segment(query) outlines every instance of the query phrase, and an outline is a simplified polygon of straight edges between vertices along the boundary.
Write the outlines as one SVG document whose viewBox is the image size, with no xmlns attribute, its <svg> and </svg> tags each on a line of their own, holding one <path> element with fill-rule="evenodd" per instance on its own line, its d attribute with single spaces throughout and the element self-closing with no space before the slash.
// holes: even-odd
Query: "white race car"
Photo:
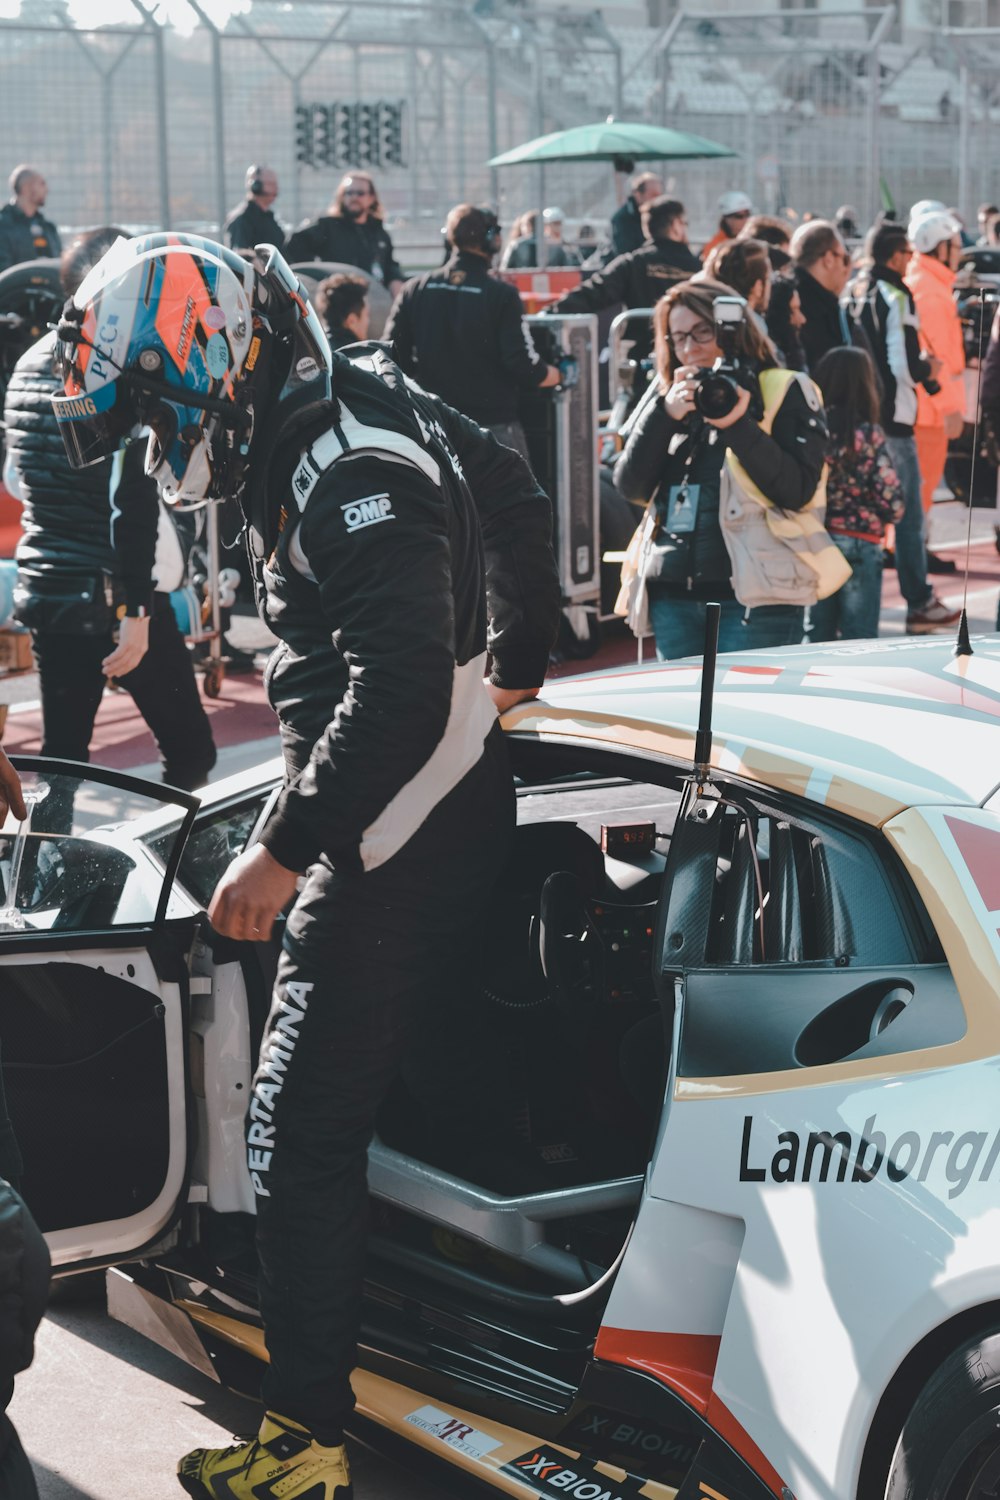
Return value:
<svg viewBox="0 0 1000 1500">
<path fill-rule="evenodd" d="M 1000 638 L 990 636 L 963 658 L 937 638 L 792 649 L 719 658 L 709 774 L 692 772 L 702 670 L 686 663 L 566 680 L 505 717 L 521 809 L 516 851 L 495 902 L 482 976 L 471 976 L 461 1037 L 427 1090 L 495 1090 L 496 1137 L 458 1140 L 400 1086 L 387 1103 L 370 1156 L 372 1227 L 357 1394 L 357 1431 L 503 1494 L 596 1499 L 992 1500 L 1000 1489 Z M 62 1271 L 108 1264 L 111 1310 L 211 1375 L 251 1390 L 244 1363 L 265 1357 L 255 1303 L 252 1211 L 242 1125 L 277 952 L 215 938 L 202 914 L 217 877 L 265 819 L 281 773 L 276 763 L 212 787 L 197 800 L 89 767 L 21 761 L 31 822 L 0 834 L 3 1081 L 25 1163 L 23 1188 Z"/>
</svg>

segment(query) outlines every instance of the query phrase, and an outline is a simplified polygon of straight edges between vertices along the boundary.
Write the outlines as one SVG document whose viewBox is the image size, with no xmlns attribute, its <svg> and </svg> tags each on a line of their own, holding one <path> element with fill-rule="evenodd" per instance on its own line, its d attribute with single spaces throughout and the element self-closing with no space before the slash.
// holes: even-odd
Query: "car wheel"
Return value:
<svg viewBox="0 0 1000 1500">
<path fill-rule="evenodd" d="M 885 1500 L 993 1500 L 1000 1495 L 1000 1330 L 995 1330 L 957 1350 L 945 1360 L 921 1392 L 902 1428 L 884 1491 Z"/>
</svg>

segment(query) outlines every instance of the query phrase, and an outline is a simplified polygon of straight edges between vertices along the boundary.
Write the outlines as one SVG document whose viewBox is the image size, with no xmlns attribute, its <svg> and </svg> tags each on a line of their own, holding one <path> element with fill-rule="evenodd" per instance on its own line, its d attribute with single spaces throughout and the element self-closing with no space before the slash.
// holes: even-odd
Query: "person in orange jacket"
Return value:
<svg viewBox="0 0 1000 1500">
<path fill-rule="evenodd" d="M 716 246 L 736 237 L 747 223 L 753 208 L 752 201 L 746 193 L 738 190 L 728 190 L 719 197 L 719 205 L 720 218 L 717 230 L 701 250 L 701 258 L 704 262 Z"/>
<path fill-rule="evenodd" d="M 917 417 L 914 432 L 921 472 L 924 511 L 929 511 L 937 488 L 943 477 L 949 441 L 961 435 L 964 422 L 965 400 L 964 376 L 965 358 L 963 334 L 952 291 L 962 249 L 961 226 L 949 212 L 932 211 L 910 222 L 909 235 L 914 252 L 904 279 L 915 300 L 919 319 L 921 340 L 928 353 L 940 363 L 933 373 L 940 388 L 935 394 L 919 386 Z"/>
</svg>

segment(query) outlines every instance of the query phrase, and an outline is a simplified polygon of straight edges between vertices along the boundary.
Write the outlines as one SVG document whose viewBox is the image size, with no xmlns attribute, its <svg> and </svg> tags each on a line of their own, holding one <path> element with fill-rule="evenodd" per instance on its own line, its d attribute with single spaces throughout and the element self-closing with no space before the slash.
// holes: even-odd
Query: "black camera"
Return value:
<svg viewBox="0 0 1000 1500">
<path fill-rule="evenodd" d="M 695 377 L 694 406 L 704 418 L 717 419 L 727 416 L 737 404 L 742 390 L 748 385 L 743 365 L 736 353 L 735 347 L 737 332 L 744 322 L 745 304 L 738 296 L 721 296 L 714 303 L 716 340 L 723 353 L 710 369 L 701 371 Z"/>
</svg>

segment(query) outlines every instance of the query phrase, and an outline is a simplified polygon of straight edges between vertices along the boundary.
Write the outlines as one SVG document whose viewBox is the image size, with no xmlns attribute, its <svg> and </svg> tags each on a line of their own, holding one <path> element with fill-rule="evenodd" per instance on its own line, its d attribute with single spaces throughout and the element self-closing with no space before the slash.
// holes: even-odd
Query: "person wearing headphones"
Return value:
<svg viewBox="0 0 1000 1500">
<path fill-rule="evenodd" d="M 491 264 L 503 240 L 497 217 L 490 209 L 461 203 L 450 211 L 444 228 L 451 253 L 444 265 L 406 283 L 396 300 L 382 335 L 398 365 L 425 388 L 494 434 L 502 442 L 528 458 L 526 438 L 518 416 L 519 391 L 554 386 L 560 383 L 560 371 L 541 360 L 524 325 L 522 304 L 517 289 L 491 276 Z"/>
<path fill-rule="evenodd" d="M 246 173 L 246 198 L 229 214 L 223 229 L 224 243 L 236 251 L 250 250 L 260 243 L 274 244 L 279 250 L 284 248 L 286 236 L 271 207 L 278 197 L 278 178 L 273 168 L 255 163 L 249 166 Z"/>
<path fill-rule="evenodd" d="M 10 199 L 0 210 L 0 272 L 18 264 L 40 258 L 58 257 L 62 250 L 60 235 L 55 225 L 42 212 L 47 196 L 47 184 L 43 175 L 33 167 L 21 164 L 15 168 L 9 177 Z"/>
</svg>

